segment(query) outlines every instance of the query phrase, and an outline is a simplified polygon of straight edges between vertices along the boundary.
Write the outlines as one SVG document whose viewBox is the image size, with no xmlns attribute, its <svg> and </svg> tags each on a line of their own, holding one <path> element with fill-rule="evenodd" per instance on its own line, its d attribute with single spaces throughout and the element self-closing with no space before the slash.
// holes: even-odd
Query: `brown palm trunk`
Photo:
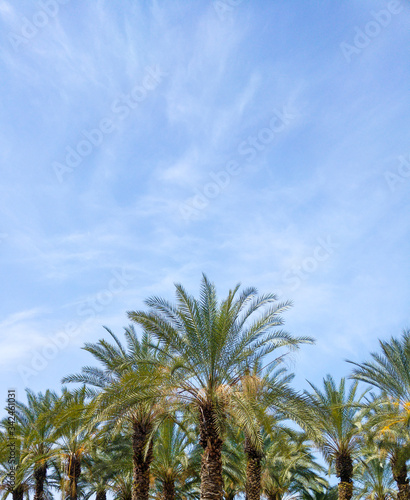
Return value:
<svg viewBox="0 0 410 500">
<path fill-rule="evenodd" d="M 138 422 L 133 422 L 133 429 L 132 443 L 133 447 L 133 477 L 132 500 L 148 500 L 149 495 L 150 475 L 150 467 L 153 457 L 153 442 L 150 438 L 152 427 L 150 424 Z"/>
<path fill-rule="evenodd" d="M 77 500 L 78 495 L 77 491 L 78 485 L 78 481 L 81 474 L 81 459 L 73 452 L 68 459 L 68 466 L 69 488 L 69 500 Z"/>
<path fill-rule="evenodd" d="M 34 469 L 35 489 L 34 500 L 44 500 L 44 484 L 46 479 L 47 471 L 47 463 L 45 463 L 38 466 Z"/>
<path fill-rule="evenodd" d="M 222 448 L 223 442 L 220 438 L 215 423 L 215 413 L 211 403 L 200 408 L 200 444 L 204 449 L 201 459 L 201 485 L 200 500 L 223 500 L 222 459 Z"/>
<path fill-rule="evenodd" d="M 393 474 L 393 477 L 397 485 L 398 491 L 397 500 L 410 500 L 410 491 L 409 480 L 407 476 L 408 473 L 406 463 L 405 461 L 399 461 L 397 454 L 394 454 L 391 459 L 391 466 Z"/>
<path fill-rule="evenodd" d="M 353 464 L 352 459 L 350 453 L 346 452 L 341 452 L 336 458 L 336 476 L 340 479 L 340 483 L 338 485 L 338 494 L 339 500 L 350 500 L 352 496 L 353 490 L 353 483 L 352 479 L 353 473 Z"/>
<path fill-rule="evenodd" d="M 12 496 L 13 498 L 13 500 L 23 500 L 24 492 L 24 487 L 20 484 L 14 488 Z"/>
<path fill-rule="evenodd" d="M 341 481 L 338 485 L 338 496 L 339 500 L 350 500 L 352 496 L 353 490 L 353 483 L 351 482 L 343 482 Z"/>
<path fill-rule="evenodd" d="M 12 494 L 12 499 L 15 500 L 23 500 L 24 492 L 24 487 L 21 485 L 19 485 L 13 489 Z"/>
<path fill-rule="evenodd" d="M 175 485 L 174 480 L 170 479 L 168 479 L 164 481 L 163 488 L 163 500 L 175 500 Z"/>
<path fill-rule="evenodd" d="M 97 491 L 96 494 L 96 500 L 106 500 L 106 490 L 101 490 L 103 491 Z"/>
<path fill-rule="evenodd" d="M 246 475 L 246 484 L 245 488 L 246 492 L 246 500 L 260 500 L 261 492 L 261 465 L 263 454 L 254 447 L 247 436 L 245 439 L 244 447 L 247 458 Z"/>
</svg>

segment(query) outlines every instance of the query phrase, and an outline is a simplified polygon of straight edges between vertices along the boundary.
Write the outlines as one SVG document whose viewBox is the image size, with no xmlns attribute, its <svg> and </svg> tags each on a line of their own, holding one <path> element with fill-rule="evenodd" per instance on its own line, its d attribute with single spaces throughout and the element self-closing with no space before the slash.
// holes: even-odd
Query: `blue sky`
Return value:
<svg viewBox="0 0 410 500">
<path fill-rule="evenodd" d="M 305 346 L 289 360 L 297 388 L 306 388 L 305 378 L 317 383 L 330 371 L 336 378 L 350 373 L 344 359 L 363 360 L 377 347 L 377 339 L 401 334 L 403 328 L 410 327 L 409 216 L 410 168 L 409 85 L 410 6 L 403 1 L 352 0 L 333 2 L 224 0 L 220 1 L 46 1 L 0 0 L 0 85 L 3 98 L 0 103 L 1 218 L 0 223 L 1 292 L 0 391 L 15 387 L 21 398 L 26 385 L 35 390 L 58 389 L 62 377 L 93 361 L 79 347 L 104 336 L 103 324 L 118 333 L 128 324 L 125 311 L 142 308 L 144 298 L 154 294 L 173 299 L 173 282 L 181 282 L 195 294 L 203 271 L 215 282 L 222 296 L 238 282 L 293 300 L 295 306 L 283 316 L 289 333 L 316 337 L 316 346 Z"/>
</svg>

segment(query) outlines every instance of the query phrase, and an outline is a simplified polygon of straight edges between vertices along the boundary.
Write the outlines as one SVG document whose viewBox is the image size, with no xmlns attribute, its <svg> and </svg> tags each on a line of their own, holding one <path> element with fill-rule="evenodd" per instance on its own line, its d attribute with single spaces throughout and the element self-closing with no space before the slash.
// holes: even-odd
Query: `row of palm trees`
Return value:
<svg viewBox="0 0 410 500">
<path fill-rule="evenodd" d="M 410 500 L 407 462 L 410 457 L 410 436 L 408 430 L 410 411 L 410 332 L 405 332 L 401 338 L 380 343 L 381 353 L 371 354 L 370 361 L 354 365 L 350 387 L 343 378 L 338 384 L 328 374 L 321 388 L 311 385 L 311 391 L 297 392 L 291 385 L 293 376 L 284 367 L 283 362 L 288 352 L 314 342 L 312 338 L 293 336 L 283 330 L 282 314 L 292 305 L 288 302 L 279 303 L 275 294 L 259 295 L 254 288 L 240 289 L 239 284 L 220 302 L 214 285 L 203 275 L 198 299 L 191 295 L 180 285 L 176 285 L 176 303 L 157 297 L 147 299 L 146 310 L 128 312 L 129 319 L 141 328 L 138 334 L 132 325 L 125 329 L 123 342 L 107 328 L 108 338 L 83 346 L 99 364 L 63 378 L 63 384 L 74 384 L 71 390 L 64 386 L 60 395 L 48 390 L 43 395 L 27 390 L 27 403 L 16 402 L 17 471 L 14 483 L 6 480 L 10 472 L 8 423 L 3 419 L 0 437 L 0 457 L 3 495 L 19 500 L 33 490 L 35 500 L 48 500 L 54 491 L 61 491 L 64 499 L 86 499 L 95 494 L 98 500 L 105 500 L 107 493 L 119 500 L 145 500 L 149 498 L 219 500 L 245 495 L 247 500 L 280 500 L 290 497 L 312 500 L 364 498 Z M 330 469 L 339 479 L 337 490 L 330 488 L 325 476 L 326 471 L 314 458 L 315 449 L 320 450 Z M 359 380 L 379 389 L 375 392 L 359 392 Z"/>
</svg>

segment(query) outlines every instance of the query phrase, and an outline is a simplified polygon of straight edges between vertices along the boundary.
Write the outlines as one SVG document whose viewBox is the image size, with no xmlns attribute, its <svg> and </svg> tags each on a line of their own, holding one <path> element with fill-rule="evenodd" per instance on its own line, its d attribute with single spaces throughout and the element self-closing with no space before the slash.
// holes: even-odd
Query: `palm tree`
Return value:
<svg viewBox="0 0 410 500">
<path fill-rule="evenodd" d="M 186 429 L 182 429 L 180 425 L 172 418 L 167 418 L 161 426 L 156 437 L 154 448 L 154 458 L 152 466 L 152 472 L 155 482 L 163 500 L 173 500 L 181 497 L 183 493 L 189 492 L 195 484 L 195 477 L 192 473 L 192 465 L 187 450 L 190 445 L 191 437 Z"/>
<path fill-rule="evenodd" d="M 365 425 L 365 433 L 366 439 L 372 446 L 378 450 L 378 457 L 382 460 L 388 459 L 394 481 L 396 482 L 399 495 L 405 498 L 408 491 L 407 462 L 410 458 L 410 439 L 409 428 L 403 425 L 402 418 L 402 413 L 400 409 L 385 392 L 378 396 L 374 396 L 372 401 L 369 402 Z"/>
<path fill-rule="evenodd" d="M 24 430 L 18 422 L 13 422 L 13 430 L 10 434 L 9 422 L 7 417 L 0 421 L 0 491 L 3 491 L 2 500 L 3 500 L 11 493 L 13 500 L 23 500 L 25 494 L 28 499 L 28 492 L 33 486 L 32 478 L 29 467 L 22 464 L 22 456 L 25 450 L 24 449 L 25 444 L 24 439 Z"/>
<path fill-rule="evenodd" d="M 312 438 L 330 466 L 335 465 L 336 475 L 340 480 L 338 487 L 339 495 L 339 500 L 350 500 L 353 492 L 353 461 L 358 452 L 361 439 L 358 423 L 360 419 L 360 413 L 357 407 L 367 391 L 358 396 L 357 392 L 358 382 L 353 383 L 347 392 L 345 385 L 345 379 L 342 378 L 338 387 L 330 374 L 324 380 L 324 389 L 320 390 L 312 384 L 313 393 L 309 394 L 311 402 L 312 421 L 314 425 L 310 432 Z"/>
<path fill-rule="evenodd" d="M 55 427 L 52 437 L 54 445 L 54 451 L 53 455 L 59 463 L 54 465 L 56 466 L 55 476 L 61 480 L 60 488 L 69 500 L 77 500 L 79 491 L 79 485 L 81 480 L 82 468 L 83 463 L 96 445 L 95 437 L 97 432 L 96 427 L 92 428 L 86 428 L 86 419 L 88 412 L 88 396 L 85 386 L 74 392 L 70 392 L 64 387 L 63 387 L 61 396 L 51 410 L 43 415 L 42 420 L 53 419 Z M 83 480 L 81 486 L 84 487 Z"/>
<path fill-rule="evenodd" d="M 262 476 L 262 487 L 264 494 L 268 500 L 282 500 L 282 498 L 290 496 L 324 492 L 329 488 L 327 481 L 322 477 L 325 471 L 315 460 L 306 438 L 304 434 L 293 431 L 289 429 L 277 427 L 271 435 L 267 436 L 266 449 L 266 462 L 265 469 Z"/>
<path fill-rule="evenodd" d="M 128 472 L 123 472 L 119 471 L 114 475 L 113 482 L 112 491 L 114 500 L 132 500 L 133 488 L 133 474 L 132 470 Z"/>
<path fill-rule="evenodd" d="M 51 439 L 54 429 L 53 421 L 43 416 L 53 410 L 58 399 L 57 393 L 47 390 L 44 394 L 40 393 L 36 394 L 32 391 L 26 388 L 27 404 L 20 402 L 16 402 L 16 419 L 24 431 L 25 437 L 25 442 L 24 451 L 22 455 L 22 464 L 28 467 L 33 466 L 33 473 L 35 484 L 34 500 L 44 500 L 45 496 L 44 487 L 46 481 L 47 475 L 48 462 L 53 455 L 53 444 Z"/>
<path fill-rule="evenodd" d="M 403 332 L 401 339 L 392 338 L 388 341 L 379 341 L 381 353 L 371 352 L 371 360 L 360 364 L 350 361 L 355 367 L 353 371 L 352 378 L 368 383 L 378 388 L 385 394 L 384 401 L 380 406 L 379 413 L 383 415 L 381 428 L 385 433 L 390 432 L 403 435 L 404 429 L 408 427 L 410 420 L 410 329 Z M 398 446 L 395 453 L 391 457 L 391 464 L 398 489 L 398 500 L 406 500 L 410 499 L 410 487 L 406 462 L 409 457 L 407 453 Z M 402 446 L 410 446 L 409 440 L 405 443 L 401 440 Z"/>
<path fill-rule="evenodd" d="M 280 314 L 290 307 L 290 303 L 278 304 L 275 294 L 259 296 L 254 288 L 248 288 L 238 296 L 239 285 L 229 292 L 227 298 L 219 303 L 214 285 L 203 274 L 199 300 L 188 294 L 180 284 L 176 285 L 176 306 L 156 296 L 145 301 L 150 310 L 129 312 L 129 318 L 141 326 L 159 342 L 159 349 L 169 349 L 168 356 L 175 364 L 160 388 L 185 407 L 191 409 L 199 423 L 199 442 L 203 448 L 201 468 L 201 500 L 222 500 L 223 494 L 222 461 L 222 449 L 226 424 L 234 389 L 240 382 L 248 367 L 281 346 L 296 347 L 301 341 L 310 339 L 295 338 L 277 328 L 283 324 Z"/>
<path fill-rule="evenodd" d="M 224 442 L 222 457 L 222 469 L 224 481 L 224 494 L 225 500 L 233 500 L 236 495 L 245 492 L 246 484 L 246 460 L 243 443 L 244 439 L 241 432 L 234 434 L 228 430 L 228 433 Z"/>
<path fill-rule="evenodd" d="M 356 472 L 360 484 L 355 496 L 358 500 L 394 500 L 396 496 L 393 486 L 394 484 L 394 480 L 387 460 L 374 455 L 367 459 L 359 462 Z"/>
<path fill-rule="evenodd" d="M 270 363 L 268 369 L 262 370 L 261 366 L 255 365 L 251 371 L 242 378 L 240 388 L 236 402 L 240 401 L 240 405 L 249 406 L 251 411 L 246 412 L 247 417 L 253 413 L 253 419 L 248 419 L 239 422 L 243 429 L 245 436 L 244 445 L 247 459 L 246 476 L 246 495 L 248 500 L 260 500 L 261 488 L 262 461 L 265 453 L 262 435 L 274 432 L 280 420 L 284 418 L 290 418 L 306 427 L 310 424 L 307 420 L 308 411 L 307 400 L 295 392 L 289 385 L 295 375 L 287 372 L 286 368 L 278 368 L 282 361 L 282 357 Z"/>
<path fill-rule="evenodd" d="M 359 364 L 351 361 L 347 361 L 355 366 L 352 374 L 352 378 L 365 382 L 378 388 L 392 398 L 392 402 L 398 409 L 401 422 L 407 426 L 410 420 L 410 329 L 403 332 L 402 339 L 397 339 L 392 337 L 389 341 L 383 341 L 379 340 L 380 347 L 382 352 L 381 354 L 375 352 L 371 353 L 371 361 Z M 393 416 L 393 423 L 397 423 L 397 410 Z"/>
<path fill-rule="evenodd" d="M 96 495 L 96 500 L 105 500 L 107 492 L 110 491 L 116 500 L 131 500 L 132 494 L 132 479 L 133 475 L 132 458 L 132 445 L 129 435 L 129 431 L 117 434 L 113 436 L 106 428 L 102 427 L 100 431 L 101 439 L 96 449 L 92 450 L 89 461 L 85 462 L 86 471 L 84 476 L 87 482 L 88 490 L 85 498 L 89 498 L 94 492 Z"/>
<path fill-rule="evenodd" d="M 112 463 L 112 457 L 106 449 L 102 450 L 97 448 L 91 451 L 90 456 L 83 460 L 83 471 L 82 475 L 85 483 L 85 487 L 86 491 L 84 495 L 84 500 L 88 500 L 95 493 L 95 500 L 106 500 L 107 496 L 107 491 L 109 488 L 114 475 L 114 471 L 111 467 Z"/>
<path fill-rule="evenodd" d="M 102 363 L 104 369 L 93 367 L 84 367 L 81 374 L 64 377 L 63 382 L 73 382 L 85 384 L 89 389 L 88 393 L 94 397 L 90 407 L 91 422 L 108 424 L 113 433 L 121 431 L 128 432 L 133 451 L 132 457 L 133 465 L 133 500 L 148 500 L 150 481 L 150 468 L 153 458 L 153 438 L 156 431 L 168 409 L 156 399 L 142 402 L 131 399 L 129 387 L 134 389 L 140 385 L 153 384 L 161 373 L 159 366 L 165 367 L 167 358 L 151 345 L 151 338 L 148 334 L 143 333 L 140 341 L 133 327 L 125 328 L 126 347 L 122 345 L 118 338 L 110 330 L 106 329 L 115 342 L 112 344 L 103 339 L 94 344 L 86 343 L 84 349 L 89 352 Z"/>
</svg>

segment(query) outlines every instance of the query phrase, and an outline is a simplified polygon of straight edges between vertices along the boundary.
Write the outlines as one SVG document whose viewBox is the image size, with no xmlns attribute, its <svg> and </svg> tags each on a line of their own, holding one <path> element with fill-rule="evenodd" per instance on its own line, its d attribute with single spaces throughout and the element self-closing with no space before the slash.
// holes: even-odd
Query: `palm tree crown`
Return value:
<svg viewBox="0 0 410 500">
<path fill-rule="evenodd" d="M 371 353 L 371 360 L 360 364 L 348 361 L 355 366 L 353 371 L 352 378 L 368 383 L 378 388 L 383 392 L 376 407 L 375 424 L 383 438 L 384 443 L 390 450 L 390 462 L 394 478 L 398 487 L 398 498 L 408 500 L 410 496 L 410 488 L 406 463 L 409 457 L 409 449 L 408 429 L 410 421 L 410 330 L 406 330 L 400 339 L 392 338 L 388 341 L 379 341 L 381 353 Z"/>
<path fill-rule="evenodd" d="M 141 326 L 159 342 L 159 349 L 166 349 L 173 364 L 167 384 L 169 393 L 196 415 L 199 421 L 200 443 L 204 450 L 201 471 L 201 499 L 222 499 L 223 489 L 221 452 L 226 424 L 226 417 L 233 406 L 229 403 L 235 397 L 234 389 L 250 367 L 257 364 L 263 357 L 282 346 L 297 348 L 301 342 L 312 342 L 311 338 L 294 338 L 279 327 L 284 323 L 280 315 L 290 307 L 290 302 L 278 304 L 275 294 L 258 296 L 255 288 L 248 288 L 238 295 L 240 285 L 229 291 L 227 298 L 219 303 L 214 285 L 203 275 L 199 299 L 189 295 L 180 283 L 176 285 L 176 306 L 156 296 L 145 301 L 150 311 L 136 311 L 128 313 L 130 318 Z"/>
<path fill-rule="evenodd" d="M 360 420 L 359 404 L 367 391 L 364 391 L 361 395 L 357 395 L 358 382 L 353 383 L 348 391 L 346 388 L 345 378 L 342 378 L 338 387 L 332 377 L 328 375 L 324 380 L 323 391 L 311 384 L 313 391 L 310 395 L 314 426 L 311 431 L 313 439 L 329 464 L 335 466 L 337 476 L 340 480 L 339 487 L 339 500 L 349 500 L 352 495 L 353 460 L 361 442 L 360 430 L 358 424 Z"/>
<path fill-rule="evenodd" d="M 410 422 L 410 329 L 403 332 L 401 339 L 392 338 L 388 341 L 379 341 L 380 346 L 382 353 L 380 354 L 375 352 L 371 353 L 371 361 L 362 363 L 348 362 L 355 366 L 352 374 L 352 378 L 368 383 L 380 389 L 391 397 L 389 404 L 393 403 L 401 414 L 401 421 L 407 426 Z M 397 413 L 393 420 L 397 420 Z"/>
</svg>

